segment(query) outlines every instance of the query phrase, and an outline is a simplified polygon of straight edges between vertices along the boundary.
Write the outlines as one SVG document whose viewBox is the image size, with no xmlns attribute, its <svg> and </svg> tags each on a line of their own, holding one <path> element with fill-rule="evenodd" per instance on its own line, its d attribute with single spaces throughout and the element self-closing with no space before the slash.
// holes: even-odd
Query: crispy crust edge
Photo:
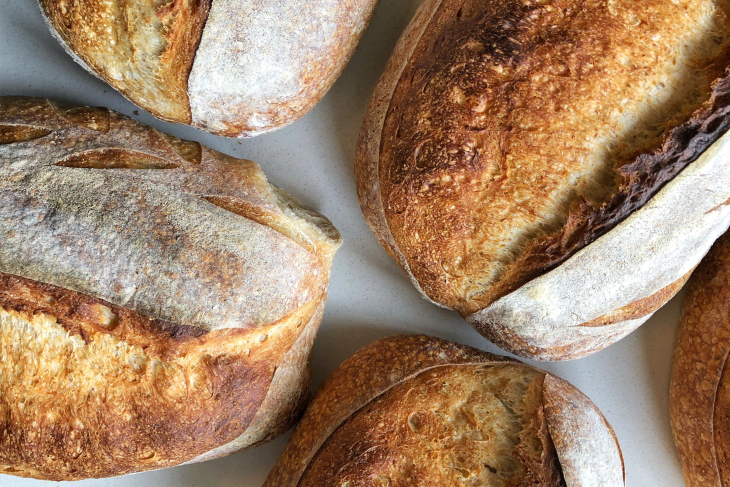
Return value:
<svg viewBox="0 0 730 487">
<path fill-rule="evenodd" d="M 268 476 L 263 487 L 296 487 L 309 464 L 323 444 L 341 424 L 363 407 L 392 388 L 427 370 L 442 366 L 510 363 L 521 364 L 518 360 L 491 354 L 466 346 L 423 335 L 400 335 L 379 340 L 360 350 L 340 365 L 320 387 L 299 424 L 295 429 L 280 458 Z M 555 377 L 556 386 L 552 386 L 549 401 L 543 400 L 544 408 L 552 407 L 552 416 L 546 415 L 550 435 L 560 439 L 566 438 L 556 450 L 560 458 L 578 458 L 588 445 L 589 451 L 593 445 L 569 436 L 570 431 L 554 418 L 562 418 L 570 400 L 580 399 L 580 404 L 576 410 L 586 407 L 593 416 L 590 424 L 584 424 L 579 412 L 562 423 L 569 424 L 572 429 L 577 423 L 586 431 L 597 431 L 605 438 L 610 437 L 615 444 L 621 463 L 622 482 L 605 485 L 623 485 L 623 462 L 615 435 L 605 419 L 589 399 L 568 383 Z M 572 475 L 577 478 L 595 480 L 585 475 L 585 469 Z M 574 470 L 574 463 L 567 463 L 563 468 L 564 474 L 566 468 Z M 612 471 L 618 471 L 618 467 L 609 461 Z M 552 376 L 546 372 L 546 379 Z"/>
</svg>

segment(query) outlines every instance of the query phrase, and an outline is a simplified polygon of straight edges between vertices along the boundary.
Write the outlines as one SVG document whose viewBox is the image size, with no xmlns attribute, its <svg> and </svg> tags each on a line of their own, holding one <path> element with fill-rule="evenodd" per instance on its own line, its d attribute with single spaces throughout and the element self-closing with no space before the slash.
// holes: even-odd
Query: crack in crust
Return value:
<svg viewBox="0 0 730 487">
<path fill-rule="evenodd" d="M 80 64 L 115 88 L 132 101 L 163 120 L 180 123 L 191 123 L 191 114 L 188 93 L 188 79 L 211 4 L 211 0 L 140 0 L 122 1 L 86 0 L 82 1 L 58 0 L 39 0 L 40 6 L 55 36 Z"/>
<path fill-rule="evenodd" d="M 304 209 L 268 182 L 256 163 L 227 156 L 195 143 L 168 136 L 104 108 L 62 106 L 39 98 L 1 97 L 0 106 L 0 166 L 0 357 L 0 473 L 52 480 L 72 480 L 120 475 L 230 454 L 283 433 L 295 421 L 305 405 L 310 387 L 309 356 L 325 303 L 332 259 L 341 241 L 328 219 Z M 235 213 L 209 203 L 203 195 L 244 203 L 246 211 Z"/>
<path fill-rule="evenodd" d="M 380 340 L 364 348 L 342 363 L 320 387 L 263 487 L 299 487 L 303 485 L 445 485 L 464 480 L 463 473 L 477 471 L 492 485 L 554 485 L 561 477 L 559 469 L 570 469 L 564 474 L 582 485 L 623 486 L 623 464 L 617 440 L 606 420 L 590 400 L 568 383 L 508 357 L 497 356 L 465 346 L 427 336 L 395 336 Z M 449 458 L 452 448 L 430 450 L 424 446 L 453 441 L 456 449 L 484 434 L 473 446 L 475 450 L 501 436 L 498 431 L 517 441 L 513 459 L 487 459 L 486 465 L 473 463 L 476 457 L 470 446 L 463 455 L 454 455 L 452 468 L 441 470 L 455 482 L 439 482 L 439 460 Z M 529 420 L 523 429 L 490 418 L 488 431 L 482 433 L 478 426 L 483 419 L 477 408 L 491 406 L 500 419 L 524 415 Z M 552 440 L 561 463 L 556 466 L 547 445 Z M 473 403 L 459 401 L 473 394 L 481 397 Z M 549 435 L 541 435 L 543 411 Z M 524 461 L 531 463 L 526 470 L 516 465 Z M 503 454 L 510 447 L 497 441 Z"/>
<path fill-rule="evenodd" d="M 475 0 L 431 1 L 428 12 L 419 14 L 399 43 L 373 99 L 358 144 L 356 170 L 363 213 L 383 244 L 431 300 L 468 316 L 561 264 L 636 211 L 727 131 L 730 48 L 726 34 L 730 7 L 725 1 L 697 0 L 681 12 L 688 22 L 668 25 L 669 10 L 686 8 L 663 2 L 583 2 L 556 0 L 534 4 L 506 0 L 489 4 Z M 414 41 L 412 28 L 424 34 Z"/>
<path fill-rule="evenodd" d="M 728 363 L 730 344 L 730 232 L 720 237 L 690 279 L 685 297 L 674 353 L 670 391 L 670 413 L 673 436 L 683 468 L 684 477 L 687 487 L 721 487 L 730 483 L 730 464 L 727 460 L 730 449 L 730 379 Z"/>
</svg>

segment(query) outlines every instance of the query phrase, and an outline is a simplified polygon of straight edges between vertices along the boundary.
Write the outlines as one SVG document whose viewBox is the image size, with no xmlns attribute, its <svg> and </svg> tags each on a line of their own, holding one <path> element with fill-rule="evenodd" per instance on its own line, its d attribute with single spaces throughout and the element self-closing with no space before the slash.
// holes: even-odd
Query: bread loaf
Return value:
<svg viewBox="0 0 730 487">
<path fill-rule="evenodd" d="M 361 350 L 347 360 L 321 385 L 264 486 L 269 487 L 335 487 L 369 485 L 406 485 L 429 486 L 474 485 L 497 487 L 520 486 L 614 487 L 624 485 L 623 461 L 617 440 L 609 424 L 591 401 L 566 381 L 512 359 L 493 355 L 435 338 L 423 336 L 399 336 L 380 340 Z"/>
<path fill-rule="evenodd" d="M 683 467 L 684 476 L 687 487 L 720 487 L 730 482 L 730 466 L 727 459 L 730 452 L 730 381 L 727 374 L 728 356 L 730 349 L 730 233 L 726 233 L 715 244 L 689 281 L 686 294 L 675 348 L 670 391 L 670 414 L 674 439 Z"/>
<path fill-rule="evenodd" d="M 53 480 L 114 476 L 219 457 L 268 440 L 284 432 L 297 419 L 310 395 L 310 350 L 322 316 L 333 255 L 340 244 L 339 235 L 326 218 L 303 209 L 285 193 L 270 185 L 256 163 L 231 157 L 195 143 L 167 135 L 104 108 L 68 106 L 37 98 L 1 97 L 0 102 L 0 444 L 0 473 Z"/>
<path fill-rule="evenodd" d="M 723 0 L 642 1 L 618 0 L 579 2 L 572 0 L 525 1 L 425 0 L 399 41 L 373 97 L 359 137 L 355 170 L 362 210 L 372 230 L 428 300 L 457 311 L 485 336 L 512 353 L 547 360 L 579 358 L 606 347 L 635 329 L 677 292 L 712 243 L 730 224 L 730 166 L 725 163 L 730 151 L 727 129 L 730 124 L 730 2 Z"/>
<path fill-rule="evenodd" d="M 45 19 L 52 33 L 77 62 L 135 103 L 163 120 L 191 125 L 216 134 L 231 137 L 248 137 L 272 131 L 296 121 L 315 106 L 334 83 L 354 51 L 377 6 L 377 0 L 172 0 L 168 2 L 157 0 L 38 0 Z"/>
</svg>

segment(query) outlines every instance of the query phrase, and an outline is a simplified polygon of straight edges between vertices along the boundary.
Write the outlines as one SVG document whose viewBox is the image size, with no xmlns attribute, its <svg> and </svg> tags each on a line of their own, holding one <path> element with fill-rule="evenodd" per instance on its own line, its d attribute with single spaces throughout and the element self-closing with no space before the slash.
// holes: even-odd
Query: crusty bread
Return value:
<svg viewBox="0 0 730 487">
<path fill-rule="evenodd" d="M 303 209 L 283 192 L 269 185 L 257 164 L 227 156 L 194 142 L 178 139 L 103 108 L 71 107 L 36 98 L 2 97 L 0 101 L 0 402 L 0 473 L 47 479 L 64 480 L 120 475 L 217 457 L 263 442 L 286 431 L 298 417 L 310 394 L 309 356 L 325 303 L 333 255 L 340 244 L 339 235 L 326 218 Z"/>
<path fill-rule="evenodd" d="M 136 104 L 165 120 L 193 125 L 216 134 L 232 137 L 248 137 L 271 131 L 296 121 L 311 109 L 326 93 L 344 68 L 368 25 L 377 5 L 377 0 L 170 0 L 104 0 L 37 0 L 50 30 L 68 52 L 85 68 L 111 85 Z"/>
<path fill-rule="evenodd" d="M 720 487 L 730 482 L 730 465 L 727 460 L 730 453 L 730 381 L 727 374 L 728 356 L 730 349 L 730 233 L 726 233 L 716 242 L 707 256 L 698 267 L 688 284 L 675 348 L 670 391 L 670 414 L 674 439 L 682 463 L 686 487 Z"/>
<path fill-rule="evenodd" d="M 730 176 L 730 169 L 721 163 L 728 150 L 723 136 L 729 127 L 730 3 L 726 0 L 690 0 L 679 2 L 617 0 L 594 2 L 559 0 L 550 2 L 429 0 L 424 2 L 399 42 L 372 99 L 358 141 L 356 171 L 360 201 L 366 219 L 384 247 L 401 265 L 427 299 L 461 313 L 481 332 L 511 352 L 546 359 L 575 358 L 599 350 L 630 332 L 675 294 L 714 239 L 730 224 L 730 210 L 717 206 L 730 197 L 730 191 L 717 191 Z"/>
<path fill-rule="evenodd" d="M 475 485 L 495 487 L 523 485 L 576 487 L 581 486 L 611 487 L 624 485 L 623 461 L 618 443 L 610 426 L 592 402 L 567 382 L 517 361 L 427 336 L 399 336 L 380 340 L 361 350 L 343 363 L 320 387 L 267 480 L 264 487 L 284 487 L 380 485 Z"/>
</svg>

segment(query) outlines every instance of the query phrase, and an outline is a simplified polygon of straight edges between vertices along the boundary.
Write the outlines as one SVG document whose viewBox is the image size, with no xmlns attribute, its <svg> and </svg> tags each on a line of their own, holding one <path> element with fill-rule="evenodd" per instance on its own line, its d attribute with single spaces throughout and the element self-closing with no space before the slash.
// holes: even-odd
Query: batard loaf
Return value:
<svg viewBox="0 0 730 487">
<path fill-rule="evenodd" d="M 256 163 L 231 157 L 190 141 L 177 139 L 107 109 L 68 106 L 37 98 L 1 97 L 0 112 L 0 473 L 60 481 L 113 476 L 219 457 L 268 440 L 284 432 L 297 419 L 310 395 L 310 350 L 320 322 L 327 293 L 332 258 L 340 243 L 338 233 L 324 217 L 300 208 L 294 200 L 269 184 Z"/>
<path fill-rule="evenodd" d="M 715 244 L 689 281 L 676 342 L 670 390 L 670 413 L 674 439 L 683 467 L 684 476 L 687 487 L 720 487 L 730 482 L 730 465 L 727 460 L 730 453 L 730 380 L 728 376 L 728 353 L 730 349 L 730 233 L 726 233 Z"/>
<path fill-rule="evenodd" d="M 630 0 L 559 0 L 533 1 L 425 0 L 399 41 L 373 97 L 359 137 L 355 167 L 362 210 L 375 235 L 429 301 L 458 311 L 481 333 L 508 351 L 528 357 L 550 360 L 578 358 L 599 350 L 630 333 L 677 292 L 712 243 L 730 225 L 730 164 L 730 136 L 725 134 L 730 123 L 730 2 L 723 0 L 634 1 Z"/>
<path fill-rule="evenodd" d="M 187 124 L 227 137 L 248 137 L 272 131 L 298 120 L 324 96 L 344 68 L 369 23 L 377 5 L 377 0 L 169 0 L 38 0 L 44 17 L 52 33 L 77 62 L 135 103 L 163 120 Z"/>
<path fill-rule="evenodd" d="M 617 440 L 609 424 L 591 401 L 566 381 L 512 359 L 493 355 L 435 338 L 423 336 L 399 336 L 380 340 L 363 349 L 342 364 L 320 387 L 263 487 L 449 486 L 466 485 L 497 487 L 521 486 L 616 487 L 624 485 L 623 461 Z"/>
</svg>

